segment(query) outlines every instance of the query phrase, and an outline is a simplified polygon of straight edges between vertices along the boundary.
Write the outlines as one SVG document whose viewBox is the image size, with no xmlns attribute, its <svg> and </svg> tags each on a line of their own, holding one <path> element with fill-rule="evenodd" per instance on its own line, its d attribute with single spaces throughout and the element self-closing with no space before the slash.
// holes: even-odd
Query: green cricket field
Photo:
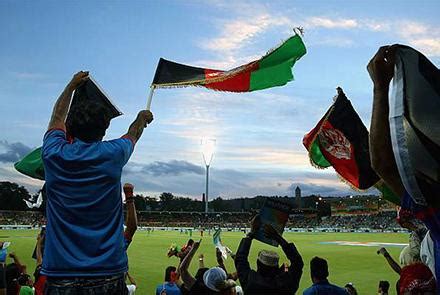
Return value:
<svg viewBox="0 0 440 295">
<path fill-rule="evenodd" d="M 399 254 L 404 244 L 408 243 L 408 235 L 400 233 L 285 233 L 284 237 L 289 241 L 294 242 L 302 256 L 305 264 L 299 290 L 296 294 L 301 294 L 304 289 L 311 285 L 311 281 L 309 273 L 309 262 L 312 257 L 317 256 L 327 259 L 329 266 L 329 282 L 342 286 L 351 281 L 357 289 L 359 294 L 377 294 L 377 287 L 380 280 L 388 280 L 390 284 L 390 294 L 395 294 L 395 284 L 399 276 L 392 271 L 383 257 L 375 253 L 381 246 L 385 246 L 398 262 Z M 136 279 L 138 285 L 137 294 L 154 294 L 156 286 L 162 282 L 165 268 L 170 265 L 177 266 L 179 260 L 175 257 L 168 258 L 166 254 L 170 244 L 184 245 L 189 238 L 188 234 L 177 231 L 163 231 L 157 230 L 150 233 L 138 230 L 128 250 L 130 274 Z M 36 263 L 31 257 L 36 242 L 37 230 L 0 230 L 0 240 L 12 242 L 8 252 L 14 251 L 23 263 L 27 265 L 28 273 L 32 274 Z M 198 254 L 204 254 L 206 267 L 215 266 L 215 250 L 211 236 L 205 231 L 200 248 L 191 265 L 191 270 L 194 275 L 198 267 Z M 259 249 L 271 249 L 280 253 L 280 263 L 288 261 L 280 249 L 254 241 L 250 253 L 249 260 L 252 267 L 256 267 L 256 259 Z M 222 232 L 222 242 L 235 252 L 244 233 L 239 232 Z M 232 259 L 228 258 L 225 263 L 229 273 L 235 270 Z M 199 231 L 193 231 L 192 238 L 196 240 L 201 239 Z"/>
</svg>

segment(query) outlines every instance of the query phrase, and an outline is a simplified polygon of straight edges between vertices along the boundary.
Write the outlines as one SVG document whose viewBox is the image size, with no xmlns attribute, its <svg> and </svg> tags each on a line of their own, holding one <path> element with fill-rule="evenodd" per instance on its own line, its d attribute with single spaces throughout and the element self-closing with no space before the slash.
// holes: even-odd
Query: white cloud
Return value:
<svg viewBox="0 0 440 295">
<path fill-rule="evenodd" d="M 333 19 L 326 17 L 313 16 L 313 17 L 308 18 L 305 20 L 306 28 L 316 28 L 337 29 L 350 29 L 357 28 L 359 27 L 359 23 L 357 20 L 353 19 L 345 19 L 343 18 Z"/>
</svg>

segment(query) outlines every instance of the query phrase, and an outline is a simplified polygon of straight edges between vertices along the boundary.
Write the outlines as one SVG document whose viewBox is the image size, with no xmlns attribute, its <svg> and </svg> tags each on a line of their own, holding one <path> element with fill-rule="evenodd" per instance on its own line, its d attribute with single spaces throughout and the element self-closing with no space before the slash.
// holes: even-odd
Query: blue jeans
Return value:
<svg viewBox="0 0 440 295">
<path fill-rule="evenodd" d="M 48 295 L 116 295 L 127 295 L 128 293 L 123 274 L 120 276 L 100 277 L 82 278 L 58 278 L 52 277 L 47 279 L 44 295 Z"/>
</svg>

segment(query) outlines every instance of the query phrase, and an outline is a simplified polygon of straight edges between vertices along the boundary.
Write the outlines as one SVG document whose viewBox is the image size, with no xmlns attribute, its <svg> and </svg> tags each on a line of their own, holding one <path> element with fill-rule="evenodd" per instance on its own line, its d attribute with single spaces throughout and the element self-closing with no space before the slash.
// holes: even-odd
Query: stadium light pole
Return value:
<svg viewBox="0 0 440 295">
<path fill-rule="evenodd" d="M 205 198 L 205 213 L 208 213 L 208 205 L 209 177 L 209 168 L 214 154 L 214 150 L 216 141 L 215 139 L 202 139 L 202 152 L 203 158 L 206 168 L 206 177 Z"/>
</svg>

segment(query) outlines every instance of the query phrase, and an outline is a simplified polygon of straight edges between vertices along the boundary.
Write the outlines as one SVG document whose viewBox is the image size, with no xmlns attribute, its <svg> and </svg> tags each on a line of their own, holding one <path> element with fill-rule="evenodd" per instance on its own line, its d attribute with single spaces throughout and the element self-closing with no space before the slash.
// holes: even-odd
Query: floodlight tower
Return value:
<svg viewBox="0 0 440 295">
<path fill-rule="evenodd" d="M 201 146 L 202 144 L 202 152 L 203 158 L 206 168 L 206 179 L 205 200 L 205 213 L 208 213 L 208 204 L 209 198 L 208 200 L 209 182 L 209 169 L 214 153 L 215 146 L 216 140 L 214 139 L 202 139 Z"/>
</svg>

